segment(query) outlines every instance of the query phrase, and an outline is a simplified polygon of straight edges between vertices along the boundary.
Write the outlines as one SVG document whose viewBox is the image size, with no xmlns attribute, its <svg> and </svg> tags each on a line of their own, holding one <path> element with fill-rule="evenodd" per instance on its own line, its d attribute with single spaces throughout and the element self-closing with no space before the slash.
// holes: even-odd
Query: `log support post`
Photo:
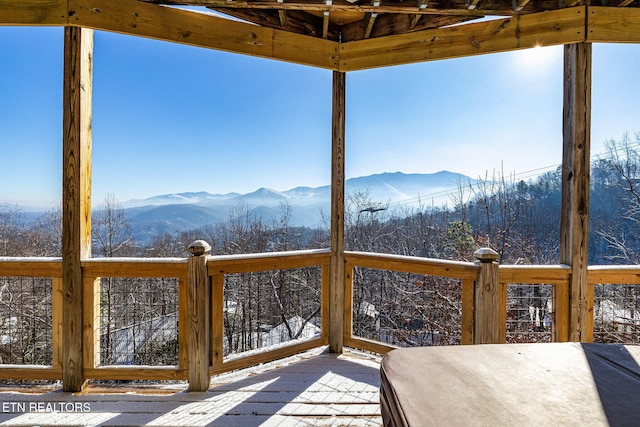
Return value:
<svg viewBox="0 0 640 427">
<path fill-rule="evenodd" d="M 501 305 L 501 287 L 499 281 L 499 274 L 498 253 L 489 248 L 481 248 L 474 253 L 480 267 L 478 278 L 475 283 L 474 292 L 474 301 L 473 344 L 492 344 L 505 342 L 505 339 L 501 333 L 504 329 L 501 325 L 502 317 L 500 314 L 502 310 Z"/>
<path fill-rule="evenodd" d="M 81 261 L 91 256 L 91 139 L 93 30 L 67 26 L 64 31 L 63 121 L 63 129 L 62 242 L 62 334 L 63 346 L 62 350 L 63 390 L 67 392 L 82 391 L 86 382 L 84 377 L 83 318 L 83 306 L 84 300 Z"/>
<path fill-rule="evenodd" d="M 590 183 L 590 135 L 592 47 L 590 43 L 565 45 L 564 52 L 563 152 L 562 181 L 562 200 L 560 234 L 560 263 L 571 266 L 571 275 L 569 287 L 569 320 L 569 341 L 592 341 L 592 334 L 590 326 L 593 322 L 593 313 L 589 310 L 587 277 L 588 259 L 589 187 Z"/>
<path fill-rule="evenodd" d="M 210 382 L 209 368 L 211 364 L 211 316 L 210 312 L 211 284 L 207 269 L 207 254 L 211 249 L 210 245 L 202 240 L 197 240 L 190 245 L 188 249 L 191 256 L 188 259 L 188 321 L 189 339 L 188 343 L 189 355 L 189 371 L 188 375 L 189 391 L 203 392 L 208 390 Z"/>
<path fill-rule="evenodd" d="M 333 75 L 332 116 L 332 151 L 331 206 L 331 216 L 330 237 L 332 254 L 331 265 L 330 293 L 329 298 L 330 303 L 329 342 L 329 351 L 335 353 L 342 353 L 345 329 L 352 326 L 344 324 L 345 298 L 345 262 L 344 258 L 345 192 L 344 154 L 345 148 L 345 107 L 346 77 L 345 73 L 335 71 Z"/>
</svg>

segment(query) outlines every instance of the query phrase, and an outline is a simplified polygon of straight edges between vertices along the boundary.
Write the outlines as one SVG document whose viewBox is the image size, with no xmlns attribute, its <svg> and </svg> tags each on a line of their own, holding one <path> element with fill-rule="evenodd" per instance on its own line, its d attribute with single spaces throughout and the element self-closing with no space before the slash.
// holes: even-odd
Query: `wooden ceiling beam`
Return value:
<svg viewBox="0 0 640 427">
<path fill-rule="evenodd" d="M 466 2 L 468 10 L 475 10 L 480 2 L 482 0 L 467 0 Z"/>
<path fill-rule="evenodd" d="M 523 15 L 518 17 L 419 31 L 426 16 L 419 21 L 414 32 L 359 41 L 338 42 L 271 29 L 190 11 L 158 6 L 134 0 L 26 0 L 0 0 L 0 25 L 67 25 L 114 32 L 269 58 L 346 72 L 356 70 L 522 49 L 533 47 L 585 42 L 640 43 L 640 9 L 630 8 L 584 6 Z M 390 20 L 381 31 L 392 34 L 395 27 L 411 25 L 411 15 L 401 15 L 405 21 Z M 377 20 L 372 33 L 377 32 L 380 24 Z M 352 32 L 363 32 L 362 26 L 358 29 L 354 26 Z M 456 19 L 436 16 L 436 19 Z"/>
<path fill-rule="evenodd" d="M 388 37 L 396 37 L 396 35 L 407 33 L 412 31 L 416 32 L 422 30 L 431 30 L 445 26 L 449 26 L 459 24 L 474 18 L 455 16 L 431 15 L 421 15 L 421 19 L 414 23 L 411 15 L 379 14 L 376 20 L 376 24 L 371 33 L 371 38 Z M 364 20 L 341 26 L 342 42 L 349 42 L 357 40 L 361 40 L 364 33 Z"/>
<path fill-rule="evenodd" d="M 23 0 L 19 1 L 5 0 L 0 0 L 0 25 L 13 25 L 17 26 L 28 25 L 35 26 L 44 25 L 48 26 L 55 25 L 65 25 L 67 22 L 67 0 Z"/>
<path fill-rule="evenodd" d="M 380 0 L 371 0 L 371 4 L 377 11 L 372 12 L 366 12 L 364 19 L 364 30 L 363 39 L 368 39 L 371 35 L 372 30 L 377 17 L 378 17 L 378 10 L 380 6 L 381 2 Z"/>
<path fill-rule="evenodd" d="M 411 19 L 409 27 L 409 30 L 413 30 L 416 26 L 420 19 L 422 15 L 417 13 L 415 13 L 411 15 Z M 427 8 L 428 6 L 428 0 L 417 0 L 417 6 L 419 11 L 421 11 Z"/>
<path fill-rule="evenodd" d="M 280 14 L 272 10 L 238 9 L 225 9 L 221 10 L 214 10 L 215 13 L 219 13 L 245 21 L 251 22 L 263 27 L 278 29 L 282 29 L 288 32 L 315 37 L 321 37 L 322 33 L 322 19 L 318 17 L 309 15 L 301 11 L 291 10 L 286 10 L 286 24 L 284 28 L 282 27 L 279 15 Z M 330 38 L 335 35 L 329 30 Z M 337 37 L 332 39 L 336 41 Z"/>
<path fill-rule="evenodd" d="M 415 14 L 410 16 L 410 21 L 409 30 L 413 30 L 416 26 L 422 16 L 422 15 Z"/>
<path fill-rule="evenodd" d="M 377 12 L 370 12 L 372 13 L 368 13 L 365 15 L 364 24 L 364 33 L 363 37 L 364 39 L 368 39 L 370 37 L 373 26 L 378 15 Z"/>
<path fill-rule="evenodd" d="M 326 8 L 323 12 L 322 34 L 322 36 L 323 40 L 328 38 L 330 19 L 330 11 Z M 325 6 L 328 7 L 332 5 L 333 1 L 334 0 L 324 0 Z"/>
<path fill-rule="evenodd" d="M 280 26 L 283 28 L 285 28 L 287 24 L 286 15 L 286 10 L 280 8 L 279 10 L 278 8 L 278 13 L 280 22 Z M 280 4 L 284 3 L 284 0 L 277 0 L 278 4 Z"/>
<path fill-rule="evenodd" d="M 492 53 L 541 46 L 564 44 L 585 41 L 586 7 L 578 7 L 522 16 L 411 33 L 394 36 L 342 43 L 340 47 L 340 71 L 344 72 L 379 67 Z"/>
<path fill-rule="evenodd" d="M 439 15 L 468 16 L 479 17 L 491 15 L 496 16 L 512 16 L 516 15 L 512 7 L 508 6 L 500 8 L 485 8 L 481 10 L 427 7 L 423 8 L 412 5 L 382 4 L 378 5 L 351 3 L 347 1 L 332 2 L 329 6 L 324 2 L 318 2 L 308 3 L 301 0 L 277 4 L 277 0 L 258 0 L 254 1 L 240 0 L 236 1 L 218 0 L 210 0 L 206 2 L 206 7 L 217 10 L 230 9 L 273 9 L 296 10 L 322 13 L 325 9 L 330 12 L 379 13 L 388 13 L 414 15 L 412 14 Z M 149 0 L 140 0 L 146 3 L 156 3 Z M 478 2 L 481 0 L 469 0 Z M 175 2 L 179 4 L 184 2 Z"/>
<path fill-rule="evenodd" d="M 331 41 L 235 21 L 211 15 L 173 8 L 163 7 L 134 0 L 69 0 L 69 25 L 84 27 L 133 35 L 261 57 L 280 60 L 329 69 L 337 69 L 337 57 L 338 43 Z"/>
<path fill-rule="evenodd" d="M 524 9 L 524 7 L 528 4 L 530 0 L 512 0 L 512 6 L 514 10 L 514 11 L 519 12 Z"/>
<path fill-rule="evenodd" d="M 640 9 L 636 8 L 602 7 L 588 7 L 588 25 L 589 31 L 587 37 L 587 42 L 595 43 L 600 42 L 627 43 L 640 43 Z"/>
<path fill-rule="evenodd" d="M 328 10 L 324 10 L 326 11 L 323 11 L 323 23 L 322 36 L 323 40 L 328 38 L 329 24 L 329 16 L 330 12 Z"/>
</svg>

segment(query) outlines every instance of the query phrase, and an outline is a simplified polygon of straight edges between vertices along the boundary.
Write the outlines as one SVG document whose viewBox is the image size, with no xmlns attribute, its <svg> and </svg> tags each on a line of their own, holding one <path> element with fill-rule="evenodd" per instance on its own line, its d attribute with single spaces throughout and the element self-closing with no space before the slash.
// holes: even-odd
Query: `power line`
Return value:
<svg viewBox="0 0 640 427">
<path fill-rule="evenodd" d="M 433 199 L 438 199 L 455 194 L 459 191 L 459 187 L 442 190 L 397 201 L 388 204 L 389 207 L 410 205 L 422 201 L 427 201 Z M 514 180 L 520 180 L 537 177 L 538 176 L 545 172 L 549 172 L 557 169 L 562 165 L 557 163 L 555 164 L 541 167 L 518 173 L 513 174 Z M 635 142 L 629 142 L 628 145 L 632 148 L 640 149 L 640 140 L 637 139 Z M 605 153 L 596 154 L 591 157 L 600 158 L 612 154 L 608 151 L 603 152 Z"/>
<path fill-rule="evenodd" d="M 418 202 L 422 200 L 427 201 L 436 198 L 441 198 L 445 196 L 452 195 L 459 191 L 459 187 L 452 188 L 417 196 L 393 202 L 388 204 L 389 207 L 406 205 Z M 554 165 L 546 166 L 515 174 L 512 177 L 521 179 L 534 177 L 539 175 L 544 172 L 554 170 L 560 165 Z M 470 178 L 468 179 L 472 180 L 474 179 Z"/>
</svg>

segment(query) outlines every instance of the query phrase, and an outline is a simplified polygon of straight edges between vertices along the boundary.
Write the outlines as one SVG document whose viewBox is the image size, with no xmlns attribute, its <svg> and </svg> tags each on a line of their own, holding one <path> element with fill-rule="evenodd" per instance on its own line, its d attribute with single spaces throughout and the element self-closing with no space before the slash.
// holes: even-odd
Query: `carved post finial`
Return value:
<svg viewBox="0 0 640 427">
<path fill-rule="evenodd" d="M 189 253 L 193 256 L 202 256 L 210 252 L 211 251 L 211 247 L 206 241 L 202 240 L 197 240 L 193 242 L 192 242 L 189 247 L 188 249 Z"/>
<path fill-rule="evenodd" d="M 490 248 L 480 248 L 474 252 L 474 257 L 482 263 L 488 263 L 493 262 L 498 260 L 499 254 L 494 250 Z"/>
</svg>

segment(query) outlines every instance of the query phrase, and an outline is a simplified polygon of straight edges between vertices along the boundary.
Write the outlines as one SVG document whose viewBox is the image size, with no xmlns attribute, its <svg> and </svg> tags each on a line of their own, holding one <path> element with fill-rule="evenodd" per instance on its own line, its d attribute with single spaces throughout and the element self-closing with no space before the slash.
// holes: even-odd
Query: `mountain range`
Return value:
<svg viewBox="0 0 640 427">
<path fill-rule="evenodd" d="M 173 234 L 227 221 L 232 210 L 241 206 L 257 217 L 268 223 L 281 217 L 283 203 L 290 207 L 290 225 L 313 228 L 324 227 L 323 214 L 326 219 L 330 212 L 331 189 L 329 185 L 318 187 L 298 187 L 285 191 L 280 191 L 264 188 L 245 194 L 236 193 L 216 194 L 205 192 L 189 192 L 159 195 L 143 199 L 130 200 L 120 203 L 130 223 L 136 241 L 147 242 L 151 236 L 167 233 Z M 451 202 L 449 197 L 460 186 L 476 182 L 467 176 L 448 171 L 429 174 L 384 173 L 348 179 L 345 183 L 346 197 L 360 193 L 371 203 L 370 208 L 388 208 L 391 212 L 395 209 L 412 208 L 422 205 L 439 207 Z M 18 208 L 28 223 L 36 219 L 47 209 L 35 207 L 11 205 L 0 201 L 0 211 Z M 98 205 L 94 210 L 101 209 Z"/>
<path fill-rule="evenodd" d="M 290 225 L 315 228 L 324 226 L 322 212 L 328 215 L 330 211 L 331 186 L 312 187 L 298 187 L 285 191 L 277 191 L 266 188 L 261 188 L 251 193 L 243 194 L 236 193 L 214 194 L 203 192 L 192 192 L 160 195 L 138 200 L 131 200 L 121 203 L 131 224 L 136 240 L 145 241 L 150 236 L 165 232 L 172 233 L 193 229 L 226 221 L 234 208 L 244 206 L 255 216 L 267 222 L 279 218 L 281 214 L 281 206 L 286 203 L 291 209 Z M 368 200 L 376 207 L 416 207 L 421 204 L 440 206 L 448 202 L 448 195 L 459 186 L 474 181 L 462 174 L 445 171 L 428 174 L 385 173 L 349 179 L 345 183 L 346 196 L 360 192 L 367 195 Z"/>
</svg>

